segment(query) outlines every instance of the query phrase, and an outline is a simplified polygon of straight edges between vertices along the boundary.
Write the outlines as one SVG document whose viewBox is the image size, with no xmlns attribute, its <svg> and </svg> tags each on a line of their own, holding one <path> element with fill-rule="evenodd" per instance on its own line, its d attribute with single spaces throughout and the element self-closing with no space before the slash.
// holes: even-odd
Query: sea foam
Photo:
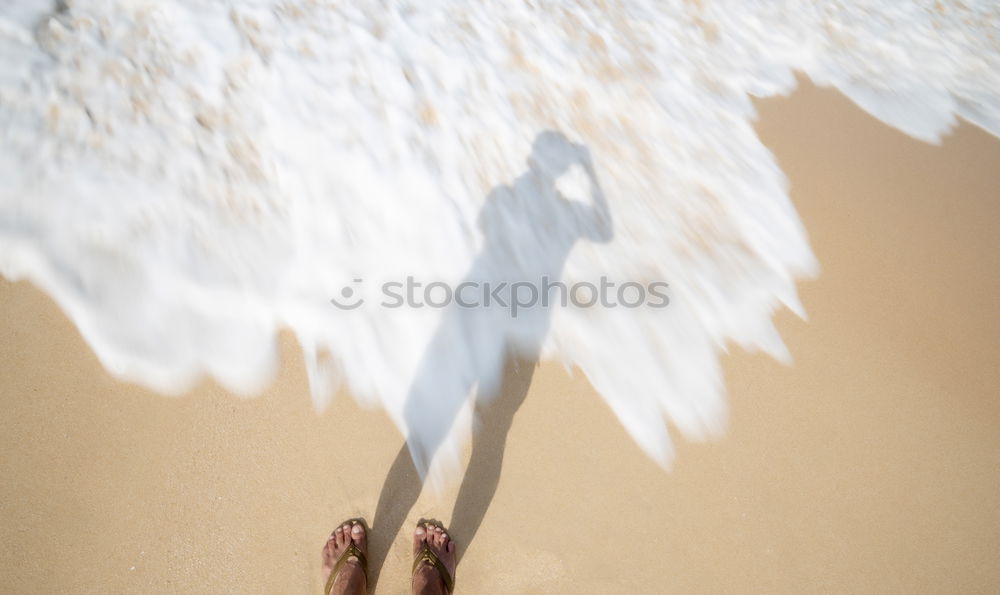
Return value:
<svg viewBox="0 0 1000 595">
<path fill-rule="evenodd" d="M 554 359 L 581 370 L 648 455 L 666 467 L 673 456 L 667 422 L 691 438 L 722 430 L 727 410 L 718 354 L 730 343 L 791 359 L 770 319 L 781 305 L 803 315 L 794 282 L 819 270 L 776 162 L 752 129 L 752 98 L 792 92 L 795 70 L 841 91 L 874 116 L 919 139 L 935 143 L 962 117 L 1000 136 L 998 16 L 994 2 L 568 1 L 517 2 L 260 0 L 243 4 L 202 0 L 6 0 L 0 9 L 0 273 L 36 283 L 61 304 L 110 373 L 170 394 L 184 391 L 205 374 L 240 393 L 254 393 L 271 380 L 276 366 L 276 332 L 285 327 L 295 333 L 304 351 L 315 404 L 321 409 L 341 386 L 363 402 L 382 405 L 407 437 L 422 472 L 436 453 L 445 470 L 453 466 L 463 430 L 454 421 L 471 400 L 493 394 L 506 356 Z M 555 274 L 565 284 L 614 280 L 670 283 L 668 308 L 555 307 L 514 319 L 494 309 L 380 307 L 376 288 L 407 277 L 448 282 L 523 279 Z M 330 304 L 348 288 L 366 303 L 350 311 Z M 567 172 L 579 172 L 588 161 L 594 174 L 556 194 Z"/>
</svg>

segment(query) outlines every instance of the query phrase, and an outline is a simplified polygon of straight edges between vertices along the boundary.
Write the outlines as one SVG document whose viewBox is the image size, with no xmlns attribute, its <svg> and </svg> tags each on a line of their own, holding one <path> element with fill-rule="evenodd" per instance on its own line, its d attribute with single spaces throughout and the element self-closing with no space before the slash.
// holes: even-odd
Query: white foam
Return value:
<svg viewBox="0 0 1000 595">
<path fill-rule="evenodd" d="M 413 444 L 422 470 L 436 450 L 452 461 L 460 432 L 448 423 L 475 390 L 485 395 L 497 383 L 505 343 L 580 367 L 649 456 L 667 466 L 672 453 L 667 420 L 689 437 L 719 432 L 726 410 L 718 356 L 727 341 L 790 359 L 770 319 L 780 304 L 802 313 L 793 282 L 818 270 L 779 168 L 750 126 L 754 113 L 749 97 L 791 92 L 798 69 L 820 84 L 836 86 L 874 116 L 918 138 L 935 142 L 962 117 L 1000 135 L 1000 64 L 993 2 L 632 2 L 611 7 L 600 2 L 390 2 L 256 1 L 237 5 L 199 0 L 72 0 L 59 11 L 55 2 L 0 1 L 0 273 L 39 284 L 60 303 L 112 374 L 168 392 L 181 392 L 206 373 L 237 392 L 257 392 L 274 375 L 276 331 L 290 327 L 303 345 L 316 406 L 323 407 L 341 382 L 359 399 L 384 405 Z M 520 279 L 555 270 L 567 284 L 599 278 L 670 282 L 671 305 L 665 309 L 565 308 L 512 321 L 488 309 L 471 316 L 453 309 L 336 309 L 328 301 L 358 277 L 367 296 L 386 279 Z M 611 217 L 572 219 L 532 185 L 528 160 L 536 136 L 550 129 L 589 149 Z M 580 196 L 577 205 L 594 207 L 593 196 Z"/>
</svg>

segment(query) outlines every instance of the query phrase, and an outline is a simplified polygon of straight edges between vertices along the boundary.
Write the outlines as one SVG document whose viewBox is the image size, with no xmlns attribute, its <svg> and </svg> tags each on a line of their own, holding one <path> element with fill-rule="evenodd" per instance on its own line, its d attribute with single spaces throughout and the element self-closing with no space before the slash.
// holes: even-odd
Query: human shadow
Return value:
<svg viewBox="0 0 1000 595">
<path fill-rule="evenodd" d="M 390 546 L 417 499 L 430 464 L 451 434 L 457 415 L 472 394 L 475 419 L 471 455 L 454 507 L 449 530 L 462 545 L 460 556 L 474 538 L 498 487 L 507 437 L 515 414 L 525 399 L 549 326 L 553 301 L 565 307 L 570 291 L 559 280 L 573 245 L 581 239 L 604 243 L 612 239 L 611 216 L 586 147 L 569 142 L 560 132 L 546 131 L 536 136 L 526 171 L 511 184 L 492 189 L 477 219 L 485 241 L 462 282 L 458 286 L 426 351 L 403 408 L 407 439 L 399 451 L 384 481 L 374 519 L 369 551 L 372 586 Z M 557 178 L 578 164 L 589 178 L 590 202 L 566 200 L 556 187 Z M 527 284 L 534 285 L 536 302 L 529 307 L 511 308 L 513 302 L 532 293 Z M 506 301 L 502 292 L 481 291 L 484 285 L 494 289 L 504 283 L 509 290 Z M 509 289 L 520 282 L 521 289 Z"/>
</svg>

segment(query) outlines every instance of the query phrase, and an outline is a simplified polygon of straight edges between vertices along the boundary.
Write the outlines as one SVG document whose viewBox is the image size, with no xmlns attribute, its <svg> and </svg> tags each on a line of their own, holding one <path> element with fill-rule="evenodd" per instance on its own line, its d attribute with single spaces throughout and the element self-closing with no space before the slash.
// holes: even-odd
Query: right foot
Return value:
<svg viewBox="0 0 1000 595">
<path fill-rule="evenodd" d="M 456 544 L 442 527 L 429 522 L 422 522 L 417 525 L 414 535 L 414 556 L 418 556 L 425 543 L 443 564 L 447 570 L 450 579 L 454 579 L 457 561 L 456 552 Z M 423 561 L 414 572 L 412 580 L 412 594 L 417 595 L 444 595 L 448 593 L 445 580 L 438 568 L 429 562 Z"/>
</svg>

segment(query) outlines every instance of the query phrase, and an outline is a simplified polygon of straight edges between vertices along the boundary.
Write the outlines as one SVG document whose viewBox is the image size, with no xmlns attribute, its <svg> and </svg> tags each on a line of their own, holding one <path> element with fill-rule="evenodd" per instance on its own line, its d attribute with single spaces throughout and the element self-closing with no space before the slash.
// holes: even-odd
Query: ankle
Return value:
<svg viewBox="0 0 1000 595">
<path fill-rule="evenodd" d="M 330 591 L 331 595 L 335 594 L 339 595 L 342 594 L 347 595 L 362 594 L 366 592 L 366 578 L 359 562 L 356 558 L 351 558 L 344 562 L 344 565 L 336 579 Z"/>
<path fill-rule="evenodd" d="M 446 591 L 441 577 L 436 569 L 432 566 L 425 564 L 416 571 L 413 576 L 412 587 L 412 593 L 415 595 L 444 595 Z"/>
</svg>

